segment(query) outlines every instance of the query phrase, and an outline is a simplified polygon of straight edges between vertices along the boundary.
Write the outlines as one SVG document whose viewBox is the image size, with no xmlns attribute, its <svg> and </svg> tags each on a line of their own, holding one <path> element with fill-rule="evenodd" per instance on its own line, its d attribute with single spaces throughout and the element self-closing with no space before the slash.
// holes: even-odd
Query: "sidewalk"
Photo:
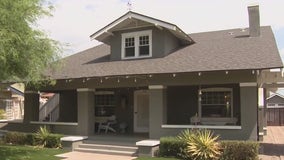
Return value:
<svg viewBox="0 0 284 160">
<path fill-rule="evenodd" d="M 79 152 L 73 151 L 75 152 L 70 152 L 58 155 L 55 156 L 60 157 L 64 160 L 95 160 L 132 160 L 136 158 L 137 157 L 123 156 L 109 155 L 103 154 L 87 153 Z"/>
<path fill-rule="evenodd" d="M 265 138 L 264 139 L 262 143 L 261 141 L 262 153 L 260 153 L 259 158 L 262 160 L 284 160 L 284 126 L 268 126 L 267 129 L 267 135 L 263 137 Z"/>
</svg>

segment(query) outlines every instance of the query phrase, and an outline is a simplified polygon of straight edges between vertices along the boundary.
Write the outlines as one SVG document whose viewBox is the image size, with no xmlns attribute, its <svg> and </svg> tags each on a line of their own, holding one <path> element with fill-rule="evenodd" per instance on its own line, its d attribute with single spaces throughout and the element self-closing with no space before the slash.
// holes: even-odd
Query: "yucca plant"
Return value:
<svg viewBox="0 0 284 160">
<path fill-rule="evenodd" d="M 46 147 L 47 145 L 49 135 L 50 137 L 50 132 L 45 125 L 44 127 L 41 126 L 36 134 L 37 141 L 38 139 L 41 146 L 42 144 L 42 147 Z"/>
<path fill-rule="evenodd" d="M 187 151 L 191 157 L 195 160 L 212 160 L 219 159 L 217 158 L 221 155 L 219 143 L 217 141 L 219 137 L 220 136 L 214 136 L 212 132 L 208 130 L 195 130 L 194 133 L 188 135 L 190 136 L 187 139 Z"/>
<path fill-rule="evenodd" d="M 179 157 L 185 160 L 191 159 L 190 153 L 189 155 L 187 151 L 187 145 L 188 147 L 187 142 L 189 141 L 189 137 L 193 136 L 194 133 L 193 130 L 185 129 L 187 130 L 183 130 L 177 137 L 177 139 L 178 139 L 183 142 L 184 142 L 184 145 L 179 149 L 180 151 L 181 152 L 177 153 L 178 157 Z"/>
<path fill-rule="evenodd" d="M 190 136 L 192 136 L 192 134 L 194 134 L 191 130 L 187 129 L 185 130 L 183 130 L 177 137 L 178 139 L 183 141 L 187 141 Z"/>
</svg>

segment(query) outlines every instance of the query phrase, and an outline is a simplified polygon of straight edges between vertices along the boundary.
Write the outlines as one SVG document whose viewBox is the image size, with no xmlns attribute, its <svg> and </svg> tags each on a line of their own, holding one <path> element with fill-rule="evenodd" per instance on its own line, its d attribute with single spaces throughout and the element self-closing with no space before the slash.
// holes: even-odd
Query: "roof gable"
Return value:
<svg viewBox="0 0 284 160">
<path fill-rule="evenodd" d="M 128 29 L 137 28 L 143 27 L 154 26 L 160 29 L 166 29 L 168 30 L 185 44 L 190 44 L 194 42 L 188 34 L 187 34 L 183 31 L 177 26 L 173 24 L 150 17 L 137 13 L 130 11 L 125 14 L 111 23 L 94 33 L 90 36 L 91 39 L 95 39 L 99 41 L 104 43 L 109 44 L 109 37 L 112 36 L 114 31 L 124 30 Z"/>
<path fill-rule="evenodd" d="M 282 99 L 284 99 L 284 96 L 280 94 L 276 93 L 273 94 L 269 97 L 266 99 L 268 100 L 274 97 L 278 97 Z"/>
</svg>

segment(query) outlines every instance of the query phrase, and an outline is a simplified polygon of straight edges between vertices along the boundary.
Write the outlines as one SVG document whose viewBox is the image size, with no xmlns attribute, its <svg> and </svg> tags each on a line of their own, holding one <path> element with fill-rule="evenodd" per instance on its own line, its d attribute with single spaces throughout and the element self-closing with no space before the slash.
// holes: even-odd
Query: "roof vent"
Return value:
<svg viewBox="0 0 284 160">
<path fill-rule="evenodd" d="M 250 37 L 256 37 L 260 36 L 260 22 L 259 9 L 259 5 L 256 4 L 248 6 L 249 22 L 249 31 Z"/>
</svg>

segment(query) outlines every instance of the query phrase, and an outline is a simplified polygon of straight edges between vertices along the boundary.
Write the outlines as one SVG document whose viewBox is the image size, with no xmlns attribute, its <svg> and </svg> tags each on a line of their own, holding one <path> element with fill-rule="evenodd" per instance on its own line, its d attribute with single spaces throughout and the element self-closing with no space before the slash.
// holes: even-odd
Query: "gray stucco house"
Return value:
<svg viewBox="0 0 284 160">
<path fill-rule="evenodd" d="M 125 124 L 127 133 L 146 133 L 150 139 L 168 135 L 174 135 L 187 128 L 209 128 L 224 139 L 234 139 L 257 140 L 260 130 L 258 121 L 262 117 L 258 117 L 259 99 L 260 78 L 263 72 L 275 68 L 282 68 L 283 66 L 271 28 L 267 26 L 260 27 L 258 6 L 251 6 L 248 8 L 249 14 L 249 27 L 201 33 L 187 34 L 176 25 L 167 22 L 130 11 L 93 34 L 89 37 L 104 43 L 97 46 L 62 59 L 63 66 L 60 70 L 51 72 L 47 75 L 52 79 L 56 79 L 57 83 L 53 86 L 40 87 L 40 92 L 51 92 L 60 94 L 59 122 L 49 123 L 54 131 L 67 134 L 90 135 L 95 134 L 96 122 L 106 121 L 111 116 L 115 116 L 118 125 Z M 44 123 L 38 122 L 38 92 L 28 88 L 25 93 L 25 112 L 24 123 L 35 125 Z"/>
</svg>

